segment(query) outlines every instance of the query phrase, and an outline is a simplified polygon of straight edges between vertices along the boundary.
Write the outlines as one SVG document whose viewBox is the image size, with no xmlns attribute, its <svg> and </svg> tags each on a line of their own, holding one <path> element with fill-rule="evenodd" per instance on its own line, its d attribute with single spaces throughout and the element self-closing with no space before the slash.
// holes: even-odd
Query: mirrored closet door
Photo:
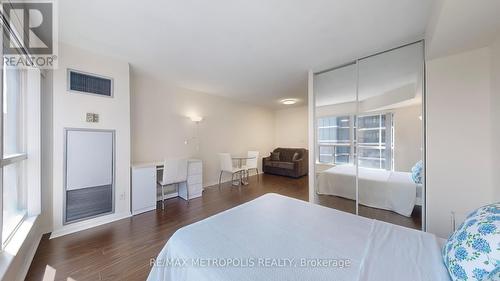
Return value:
<svg viewBox="0 0 500 281">
<path fill-rule="evenodd" d="M 355 119 L 357 108 L 357 71 L 356 62 L 322 72 L 316 74 L 314 80 L 315 100 L 316 144 L 315 149 L 316 161 L 315 166 L 316 176 L 316 192 L 320 195 L 336 195 L 334 196 L 317 196 L 318 204 L 329 206 L 347 212 L 356 214 L 356 179 L 355 140 Z M 343 174 L 338 173 L 341 170 Z"/>
<path fill-rule="evenodd" d="M 416 229 L 422 229 L 423 214 L 422 209 L 425 194 L 423 169 L 424 151 L 423 77 L 424 69 L 423 41 L 360 59 L 350 64 L 329 70 L 318 72 L 314 75 L 315 117 L 315 201 L 319 204 L 366 217 L 389 222 Z"/>
</svg>

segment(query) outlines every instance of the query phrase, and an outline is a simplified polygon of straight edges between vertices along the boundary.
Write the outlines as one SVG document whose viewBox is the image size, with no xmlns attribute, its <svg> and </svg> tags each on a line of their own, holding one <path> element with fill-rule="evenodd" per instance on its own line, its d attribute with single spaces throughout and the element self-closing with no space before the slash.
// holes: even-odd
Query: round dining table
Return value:
<svg viewBox="0 0 500 281">
<path fill-rule="evenodd" d="M 253 156 L 232 156 L 231 159 L 237 161 L 238 165 L 237 166 L 238 168 L 242 168 L 243 166 L 243 160 L 247 161 L 245 160 L 255 159 L 255 157 Z M 248 176 L 247 174 L 244 178 L 240 173 L 240 180 L 238 185 L 236 186 L 243 185 L 248 185 Z M 244 170 L 243 172 L 245 172 Z"/>
</svg>

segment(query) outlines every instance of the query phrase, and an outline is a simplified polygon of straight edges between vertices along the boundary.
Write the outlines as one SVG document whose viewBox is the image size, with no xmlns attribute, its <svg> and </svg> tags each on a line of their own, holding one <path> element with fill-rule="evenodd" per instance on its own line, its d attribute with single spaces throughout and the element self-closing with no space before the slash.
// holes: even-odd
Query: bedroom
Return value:
<svg viewBox="0 0 500 281">
<path fill-rule="evenodd" d="M 2 1 L 3 44 L 1 146 L 3 153 L 0 184 L 2 195 L 0 280 L 413 280 L 500 280 L 500 223 L 498 219 L 500 195 L 500 150 L 496 144 L 500 135 L 500 2 L 455 0 L 305 1 L 119 1 L 15 1 Z"/>
</svg>

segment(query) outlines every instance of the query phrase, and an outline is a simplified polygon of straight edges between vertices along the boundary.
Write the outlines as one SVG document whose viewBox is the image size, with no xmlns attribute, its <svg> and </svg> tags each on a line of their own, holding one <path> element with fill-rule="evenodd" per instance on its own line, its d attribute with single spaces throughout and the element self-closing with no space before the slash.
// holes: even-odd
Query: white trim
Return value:
<svg viewBox="0 0 500 281">
<path fill-rule="evenodd" d="M 0 253 L 0 280 L 4 280 L 6 272 L 7 274 L 11 266 L 18 264 L 20 268 L 15 271 L 16 276 L 9 276 L 16 278 L 13 280 L 24 280 L 35 254 L 42 237 L 39 227 L 40 227 L 40 217 L 36 216 L 32 216 L 25 219 L 19 227 L 17 232 L 18 236 L 7 245 L 3 252 Z M 17 260 L 19 252 L 27 252 L 22 261 Z M 29 247 L 25 251 L 21 247 Z M 10 275 L 14 274 L 10 272 Z"/>
<path fill-rule="evenodd" d="M 33 260 L 37 250 L 42 238 L 43 234 L 40 233 L 36 235 L 38 236 L 35 240 L 31 247 L 27 250 L 28 252 L 25 261 L 22 265 L 22 267 L 19 271 L 16 281 L 24 281 L 28 273 Z"/>
<path fill-rule="evenodd" d="M 39 215 L 41 211 L 41 138 L 41 72 L 37 69 L 31 69 L 26 71 L 26 128 L 26 150 L 28 157 L 26 164 L 26 208 L 29 216 Z"/>
<path fill-rule="evenodd" d="M 308 127 L 309 149 L 309 158 L 308 162 L 309 168 L 309 182 L 308 186 L 309 190 L 309 202 L 314 203 L 315 191 L 315 180 L 316 176 L 315 167 L 315 160 L 318 152 L 315 148 L 316 143 L 315 114 L 315 110 L 314 87 L 313 83 L 314 81 L 314 74 L 312 70 L 308 70 Z"/>
<path fill-rule="evenodd" d="M 0 159 L 0 166 L 3 167 L 19 162 L 20 162 L 27 159 L 27 153 L 17 153 L 19 154 L 15 154 L 9 155 L 2 159 Z"/>
<path fill-rule="evenodd" d="M 124 213 L 105 215 L 107 216 L 101 216 L 96 218 L 78 222 L 72 224 L 66 225 L 59 229 L 51 233 L 50 239 L 60 237 L 69 234 L 81 231 L 92 228 L 119 220 L 127 218 L 133 215 L 129 212 L 122 212 Z"/>
</svg>

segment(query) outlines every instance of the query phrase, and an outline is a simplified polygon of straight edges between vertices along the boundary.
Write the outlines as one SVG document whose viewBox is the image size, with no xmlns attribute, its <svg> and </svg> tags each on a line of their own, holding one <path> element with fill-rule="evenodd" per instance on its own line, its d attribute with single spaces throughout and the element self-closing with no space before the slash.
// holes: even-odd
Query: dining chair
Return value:
<svg viewBox="0 0 500 281">
<path fill-rule="evenodd" d="M 258 165 L 259 151 L 248 151 L 247 154 L 248 158 L 243 168 L 245 171 L 247 179 L 248 179 L 250 170 L 256 170 L 256 174 L 258 175 L 259 174 Z"/>
<path fill-rule="evenodd" d="M 179 188 L 179 183 L 186 182 L 187 180 L 187 159 L 181 158 L 170 158 L 165 160 L 162 179 L 157 183 L 161 186 L 162 204 L 162 209 L 164 209 L 165 192 L 165 186 L 169 185 L 176 184 L 177 192 Z M 189 192 L 188 188 L 186 192 Z M 189 193 L 187 197 L 189 199 Z"/>
<path fill-rule="evenodd" d="M 239 173 L 240 179 L 241 182 L 241 174 L 244 170 L 240 167 L 235 167 L 233 166 L 233 162 L 230 154 L 228 153 L 220 153 L 218 154 L 219 158 L 220 166 L 219 185 L 219 189 L 220 191 L 221 187 L 222 176 L 224 172 L 229 173 L 231 173 L 232 176 L 231 180 L 233 184 L 234 181 L 234 175 Z"/>
</svg>

